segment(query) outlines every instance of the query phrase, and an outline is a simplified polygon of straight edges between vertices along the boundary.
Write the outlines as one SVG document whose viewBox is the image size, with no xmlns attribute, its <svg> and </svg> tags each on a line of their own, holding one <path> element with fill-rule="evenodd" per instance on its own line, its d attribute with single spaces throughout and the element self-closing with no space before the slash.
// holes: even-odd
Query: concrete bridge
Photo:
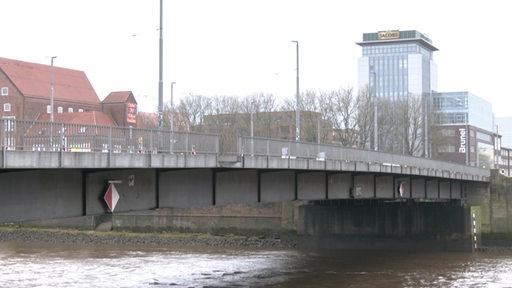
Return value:
<svg viewBox="0 0 512 288">
<path fill-rule="evenodd" d="M 157 130 L 140 130 L 129 128 L 115 131 L 104 126 L 104 134 L 83 135 L 70 133 L 71 127 L 57 126 L 53 131 L 67 131 L 52 138 L 33 136 L 29 133 L 12 137 L 4 132 L 2 153 L 0 159 L 0 222 L 36 221 L 41 223 L 97 226 L 104 216 L 114 217 L 113 226 L 181 227 L 200 230 L 213 227 L 239 227 L 259 229 L 291 229 L 307 235 L 321 234 L 410 236 L 427 234 L 433 237 L 441 233 L 467 236 L 469 230 L 468 210 L 464 208 L 468 200 L 481 197 L 489 188 L 490 170 L 421 158 L 327 145 L 241 137 L 226 150 L 218 135 L 196 134 Z M 113 214 L 109 213 L 103 197 L 107 188 L 112 182 L 121 196 Z M 97 129 L 93 127 L 77 127 L 79 131 Z M 455 220 L 446 224 L 447 217 Z"/>
</svg>

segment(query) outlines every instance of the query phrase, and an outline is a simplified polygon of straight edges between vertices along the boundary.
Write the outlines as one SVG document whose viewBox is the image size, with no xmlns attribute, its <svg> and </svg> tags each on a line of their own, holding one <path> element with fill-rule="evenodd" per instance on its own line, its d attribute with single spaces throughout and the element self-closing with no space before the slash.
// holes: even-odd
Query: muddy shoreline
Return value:
<svg viewBox="0 0 512 288">
<path fill-rule="evenodd" d="M 146 245 L 169 246 L 199 246 L 222 247 L 249 247 L 272 248 L 295 248 L 297 245 L 297 238 L 292 236 L 282 237 L 249 236 L 229 235 L 215 235 L 203 233 L 178 233 L 154 232 L 150 233 L 123 231 L 115 231 L 105 232 L 64 229 L 19 228 L 0 228 L 0 242 L 28 242 L 80 244 L 104 244 L 127 245 Z"/>
<path fill-rule="evenodd" d="M 49 228 L 5 227 L 0 227 L 0 242 L 50 243 L 63 244 L 98 244 L 121 245 L 142 245 L 165 246 L 179 246 L 214 247 L 267 248 L 288 249 L 304 247 L 305 243 L 303 237 L 292 234 L 280 235 L 246 235 L 224 234 L 226 235 L 203 233 L 171 232 L 147 232 L 125 231 L 103 231 Z M 503 235 L 495 236 L 489 237 L 484 237 L 481 246 L 476 250 L 480 252 L 508 252 L 512 251 L 512 238 Z"/>
</svg>

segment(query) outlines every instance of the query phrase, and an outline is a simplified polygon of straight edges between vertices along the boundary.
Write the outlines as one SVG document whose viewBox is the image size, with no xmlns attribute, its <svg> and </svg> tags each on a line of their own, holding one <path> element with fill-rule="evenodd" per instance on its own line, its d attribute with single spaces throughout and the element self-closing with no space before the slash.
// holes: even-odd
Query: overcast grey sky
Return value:
<svg viewBox="0 0 512 288">
<path fill-rule="evenodd" d="M 245 96 L 260 92 L 276 94 L 280 98 L 295 97 L 295 45 L 292 40 L 300 42 L 300 89 L 328 90 L 353 87 L 357 89 L 357 62 L 362 50 L 355 42 L 361 41 L 363 33 L 390 29 L 405 30 L 417 30 L 428 35 L 439 50 L 433 55 L 438 67 L 438 87 L 440 91 L 469 91 L 491 102 L 496 116 L 512 116 L 512 100 L 510 87 L 512 62 L 510 29 L 512 23 L 508 1 L 453 0 L 449 1 L 375 0 L 341 1 L 332 0 L 164 0 L 163 19 L 164 59 L 164 102 L 170 101 L 170 83 L 175 81 L 174 91 L 175 103 L 188 94 Z M 101 100 L 112 91 L 132 90 L 143 111 L 155 111 L 157 106 L 158 84 L 159 0 L 2 0 L 0 4 L 1 56 L 25 61 L 50 64 L 50 56 L 58 56 L 54 65 L 85 71 Z"/>
</svg>

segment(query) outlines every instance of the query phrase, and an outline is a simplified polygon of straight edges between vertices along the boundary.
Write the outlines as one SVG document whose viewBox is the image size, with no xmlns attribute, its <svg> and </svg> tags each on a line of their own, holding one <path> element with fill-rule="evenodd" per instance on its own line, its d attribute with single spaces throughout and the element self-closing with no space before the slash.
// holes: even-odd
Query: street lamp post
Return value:
<svg viewBox="0 0 512 288">
<path fill-rule="evenodd" d="M 159 117 L 158 121 L 159 128 L 162 128 L 163 122 L 163 31 L 162 33 L 163 25 L 163 0 L 160 0 L 160 15 L 159 38 L 159 74 L 158 97 L 159 95 L 158 102 L 158 117 Z"/>
<path fill-rule="evenodd" d="M 296 141 L 300 141 L 300 131 L 301 133 L 300 124 L 300 99 L 299 78 L 299 42 L 295 40 L 294 41 L 290 41 L 296 44 Z"/>
<path fill-rule="evenodd" d="M 171 113 L 170 117 L 171 135 L 171 153 L 173 153 L 174 147 L 174 141 L 175 143 L 174 136 L 174 111 L 173 92 L 173 88 L 175 83 L 176 85 L 176 82 L 171 82 L 171 109 L 170 113 Z"/>
<path fill-rule="evenodd" d="M 250 109 L 250 128 L 251 146 L 251 156 L 255 155 L 254 154 L 254 98 L 251 102 Z"/>
<path fill-rule="evenodd" d="M 50 115 L 50 143 L 51 149 L 53 149 L 53 145 L 54 121 L 54 59 L 58 57 L 57 56 L 53 56 L 51 57 L 50 86 L 50 93 L 51 91 L 50 100 L 50 110 L 51 108 Z"/>
<path fill-rule="evenodd" d="M 252 110 L 251 109 L 250 116 L 250 135 L 252 139 L 254 136 L 254 125 L 253 114 L 254 114 Z"/>
<path fill-rule="evenodd" d="M 374 151 L 378 151 L 379 142 L 378 131 L 378 115 L 377 104 L 376 83 L 377 79 L 376 78 L 377 74 L 373 71 L 371 71 L 370 74 L 373 75 L 373 79 L 371 87 L 371 92 L 373 97 L 374 115 Z"/>
<path fill-rule="evenodd" d="M 174 132 L 174 110 L 173 93 L 173 88 L 175 83 L 176 85 L 176 82 L 171 82 L 171 117 L 170 119 L 171 131 Z"/>
<path fill-rule="evenodd" d="M 320 138 L 321 134 L 320 129 L 321 125 L 320 124 L 320 118 L 321 117 L 317 116 L 317 144 L 320 144 Z"/>
</svg>

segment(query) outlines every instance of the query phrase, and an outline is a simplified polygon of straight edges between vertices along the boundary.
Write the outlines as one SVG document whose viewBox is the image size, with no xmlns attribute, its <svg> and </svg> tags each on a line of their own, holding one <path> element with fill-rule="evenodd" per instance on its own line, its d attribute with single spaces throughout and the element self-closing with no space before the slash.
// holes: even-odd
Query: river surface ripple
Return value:
<svg viewBox="0 0 512 288">
<path fill-rule="evenodd" d="M 143 246 L 23 243 L 0 243 L 0 287 L 512 287 L 512 252 L 467 253 L 441 252 L 430 253 L 422 252 L 321 250 L 228 248 Z"/>
</svg>

